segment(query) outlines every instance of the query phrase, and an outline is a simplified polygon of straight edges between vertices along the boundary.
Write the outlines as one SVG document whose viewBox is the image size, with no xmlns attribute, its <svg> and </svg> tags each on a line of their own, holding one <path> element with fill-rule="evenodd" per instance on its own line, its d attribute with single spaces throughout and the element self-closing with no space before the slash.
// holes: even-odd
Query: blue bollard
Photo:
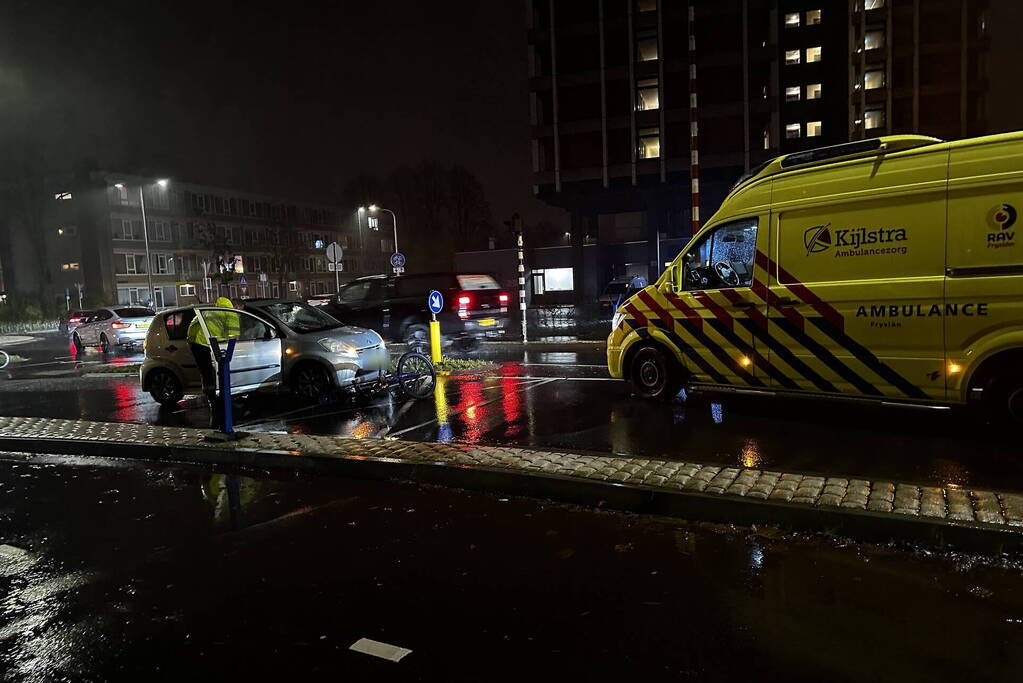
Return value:
<svg viewBox="0 0 1023 683">
<path fill-rule="evenodd" d="M 228 339 L 226 351 L 221 351 L 218 340 L 214 338 L 210 340 L 212 349 L 217 360 L 219 386 L 222 404 L 222 418 L 221 431 L 226 434 L 234 434 L 231 392 L 230 362 L 232 358 L 236 343 L 236 339 Z"/>
</svg>

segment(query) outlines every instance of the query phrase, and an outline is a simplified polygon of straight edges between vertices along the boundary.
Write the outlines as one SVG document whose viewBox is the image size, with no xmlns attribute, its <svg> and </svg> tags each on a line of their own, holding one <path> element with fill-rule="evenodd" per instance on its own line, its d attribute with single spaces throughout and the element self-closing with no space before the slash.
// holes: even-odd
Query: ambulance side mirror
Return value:
<svg viewBox="0 0 1023 683">
<path fill-rule="evenodd" d="M 669 276 L 662 282 L 658 285 L 658 292 L 662 294 L 672 294 L 676 292 L 676 283 L 678 280 L 678 266 L 674 265 L 669 267 L 667 275 Z"/>
</svg>

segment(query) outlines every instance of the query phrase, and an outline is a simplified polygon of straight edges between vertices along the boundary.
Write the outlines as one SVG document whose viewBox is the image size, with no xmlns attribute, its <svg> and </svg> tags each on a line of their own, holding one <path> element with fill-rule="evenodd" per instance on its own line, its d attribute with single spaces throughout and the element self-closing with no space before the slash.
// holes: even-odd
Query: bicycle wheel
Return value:
<svg viewBox="0 0 1023 683">
<path fill-rule="evenodd" d="M 436 371 L 429 358 L 422 354 L 414 352 L 407 352 L 398 359 L 396 374 L 399 388 L 406 396 L 416 399 L 421 399 L 432 395 L 436 382 Z"/>
<path fill-rule="evenodd" d="M 10 360 L 9 354 L 1 349 L 0 352 L 0 369 L 5 368 L 9 364 Z"/>
</svg>

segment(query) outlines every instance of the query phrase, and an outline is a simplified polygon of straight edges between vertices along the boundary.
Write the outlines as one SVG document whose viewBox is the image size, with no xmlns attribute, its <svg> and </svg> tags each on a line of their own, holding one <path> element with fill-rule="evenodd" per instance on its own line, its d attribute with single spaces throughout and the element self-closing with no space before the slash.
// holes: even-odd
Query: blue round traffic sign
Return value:
<svg viewBox="0 0 1023 683">
<path fill-rule="evenodd" d="M 406 260 L 405 256 L 401 252 L 396 252 L 391 255 L 390 262 L 393 267 L 398 268 L 402 268 L 405 266 Z"/>
<path fill-rule="evenodd" d="M 431 290 L 428 296 L 428 305 L 431 312 L 435 314 L 440 313 L 443 307 L 443 296 L 438 290 Z"/>
</svg>

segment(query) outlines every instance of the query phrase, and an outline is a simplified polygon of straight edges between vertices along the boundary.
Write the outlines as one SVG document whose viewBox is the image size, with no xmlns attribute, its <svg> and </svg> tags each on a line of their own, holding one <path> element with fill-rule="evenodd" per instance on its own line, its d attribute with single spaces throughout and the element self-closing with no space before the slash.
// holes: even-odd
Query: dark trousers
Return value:
<svg viewBox="0 0 1023 683">
<path fill-rule="evenodd" d="M 217 387 L 217 381 L 216 372 L 210 347 L 195 343 L 189 343 L 192 352 L 201 376 L 203 392 L 208 395 L 215 394 Z"/>
</svg>

